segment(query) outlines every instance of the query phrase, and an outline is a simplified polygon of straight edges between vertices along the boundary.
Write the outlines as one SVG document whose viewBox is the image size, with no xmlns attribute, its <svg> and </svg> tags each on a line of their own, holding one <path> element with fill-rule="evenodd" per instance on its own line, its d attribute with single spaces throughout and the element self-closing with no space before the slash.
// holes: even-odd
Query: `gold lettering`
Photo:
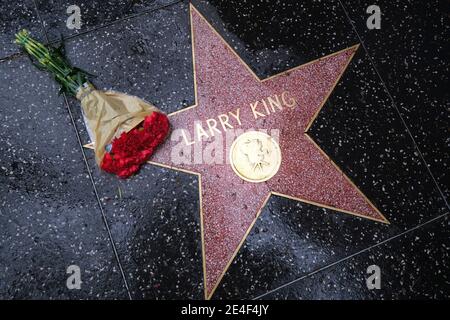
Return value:
<svg viewBox="0 0 450 320">
<path fill-rule="evenodd" d="M 198 121 L 194 122 L 194 128 L 195 134 L 193 140 L 190 140 L 189 132 L 182 131 L 184 141 L 187 146 L 193 145 L 197 141 L 201 141 L 205 138 L 208 139 L 215 136 L 218 133 L 226 132 L 228 129 L 232 129 L 236 128 L 235 121 L 239 127 L 242 123 L 240 117 L 240 108 L 237 108 L 234 112 L 230 111 L 227 113 L 220 114 L 215 118 L 206 119 L 207 130 L 203 129 L 202 122 Z M 282 111 L 287 107 L 292 109 L 298 106 L 296 99 L 287 91 L 285 91 L 280 94 L 274 94 L 265 98 L 250 104 L 251 109 L 254 119 L 268 116 L 277 111 Z M 219 121 L 221 127 L 218 128 Z"/>
<path fill-rule="evenodd" d="M 202 123 L 196 123 L 196 127 L 197 139 L 198 141 L 202 141 L 202 137 L 205 136 L 203 137 L 209 138 L 208 134 L 206 133 L 201 124 Z"/>
<path fill-rule="evenodd" d="M 220 114 L 218 117 L 224 131 L 227 131 L 227 127 L 233 129 L 233 126 L 228 123 L 229 119 L 228 115 L 224 114 Z"/>
<path fill-rule="evenodd" d="M 280 110 L 283 110 L 283 108 L 278 96 L 279 95 L 275 95 L 275 100 L 271 97 L 269 95 L 268 100 L 270 107 L 271 105 L 272 112 L 276 112 L 275 111 L 274 105 L 275 106 Z"/>
<path fill-rule="evenodd" d="M 209 130 L 211 136 L 214 136 L 214 130 L 220 134 L 221 132 L 221 131 L 217 129 L 217 122 L 216 120 L 211 118 L 211 119 L 206 120 Z"/>
<path fill-rule="evenodd" d="M 287 101 L 286 96 L 289 93 L 286 91 L 284 91 L 281 95 L 282 100 L 284 105 L 288 107 L 293 108 L 297 106 L 297 103 L 295 99 L 295 98 L 290 97 L 289 102 Z"/>
<path fill-rule="evenodd" d="M 195 141 L 189 141 L 187 136 L 185 130 L 181 130 L 182 134 L 182 135 L 187 146 L 191 145 L 195 143 Z"/>
<path fill-rule="evenodd" d="M 240 115 L 240 108 L 237 108 L 236 113 L 237 114 L 232 114 L 234 113 L 230 111 L 229 114 L 235 118 L 237 121 L 239 126 L 240 124 L 241 126 Z"/>
<path fill-rule="evenodd" d="M 262 100 L 262 104 L 263 104 L 266 111 L 266 114 L 269 115 L 270 113 L 270 112 L 267 105 L 266 101 L 264 99 Z"/>
<path fill-rule="evenodd" d="M 250 104 L 251 108 L 252 111 L 255 119 L 257 119 L 259 117 L 265 117 L 265 115 L 257 111 L 256 110 L 256 109 L 258 105 L 259 101 L 258 101 L 253 104 L 253 103 Z"/>
</svg>

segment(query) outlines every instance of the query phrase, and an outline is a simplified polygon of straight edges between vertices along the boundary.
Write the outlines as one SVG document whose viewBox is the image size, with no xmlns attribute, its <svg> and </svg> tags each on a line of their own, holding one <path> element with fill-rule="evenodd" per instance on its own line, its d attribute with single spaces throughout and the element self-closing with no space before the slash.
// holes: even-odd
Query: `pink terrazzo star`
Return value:
<svg viewBox="0 0 450 320">
<path fill-rule="evenodd" d="M 172 135 L 158 150 L 152 159 L 153 163 L 198 174 L 200 186 L 204 278 L 205 284 L 205 298 L 210 298 L 271 194 L 282 195 L 293 199 L 386 223 L 386 219 L 305 133 L 350 62 L 358 46 L 352 47 L 261 81 L 225 42 L 195 9 L 191 7 L 191 17 L 196 88 L 196 105 L 170 115 Z M 194 126 L 195 121 L 199 122 L 207 136 L 223 137 L 234 129 L 246 130 L 255 129 L 279 130 L 279 143 L 282 155 L 281 167 L 275 176 L 266 182 L 254 183 L 244 181 L 234 173 L 228 161 L 216 164 L 204 163 L 189 156 L 189 163 L 179 163 L 179 159 L 173 155 L 175 149 L 180 147 L 180 143 L 193 150 L 200 146 L 206 150 L 213 140 L 200 137 Z M 270 105 L 268 97 L 272 97 L 272 102 L 278 100 L 282 107 Z M 180 137 L 180 130 L 184 130 L 187 138 Z M 236 115 L 239 107 L 239 121 L 231 113 Z M 207 119 L 216 119 L 210 121 L 212 128 L 207 125 Z M 223 153 L 230 152 L 224 145 Z M 228 160 L 228 154 L 223 154 L 224 160 Z M 257 109 L 250 108 L 257 102 Z"/>
</svg>

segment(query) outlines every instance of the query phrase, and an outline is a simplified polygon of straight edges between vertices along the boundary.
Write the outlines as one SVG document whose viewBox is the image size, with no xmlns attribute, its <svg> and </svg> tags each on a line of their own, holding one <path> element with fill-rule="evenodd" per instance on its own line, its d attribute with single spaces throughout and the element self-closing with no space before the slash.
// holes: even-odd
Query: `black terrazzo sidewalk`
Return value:
<svg viewBox="0 0 450 320">
<path fill-rule="evenodd" d="M 361 42 L 361 47 L 310 130 L 310 134 L 331 158 L 379 208 L 391 223 L 387 225 L 284 198 L 272 197 L 262 212 L 212 298 L 219 299 L 446 299 L 450 297 L 448 198 L 450 193 L 449 158 L 449 3 L 445 1 L 378 1 L 382 14 L 382 30 L 368 30 L 365 24 L 368 1 L 192 1 L 195 6 L 261 79 Z M 89 142 L 77 100 L 58 95 L 58 87 L 49 76 L 36 70 L 12 42 L 16 31 L 26 27 L 40 41 L 56 41 L 64 36 L 67 55 L 73 64 L 96 75 L 93 81 L 99 89 L 113 89 L 142 97 L 168 113 L 194 104 L 194 92 L 188 1 L 161 0 L 147 1 L 27 0 L 15 2 L 1 0 L 0 12 L 0 299 L 203 299 L 202 253 L 197 176 L 146 165 L 137 176 L 122 181 L 97 169 L 92 151 L 82 146 Z M 65 28 L 66 7 L 76 3 L 83 11 L 81 31 Z M 382 290 L 370 291 L 365 284 L 367 266 L 380 265 L 382 273 Z M 80 265 L 83 282 L 80 291 L 66 288 L 67 266 Z"/>
</svg>

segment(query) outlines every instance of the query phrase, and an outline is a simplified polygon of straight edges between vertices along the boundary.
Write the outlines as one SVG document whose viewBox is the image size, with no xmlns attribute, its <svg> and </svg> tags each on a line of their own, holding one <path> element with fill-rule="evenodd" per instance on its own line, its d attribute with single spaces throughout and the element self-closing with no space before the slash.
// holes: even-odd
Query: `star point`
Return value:
<svg viewBox="0 0 450 320">
<path fill-rule="evenodd" d="M 251 69 L 221 37 L 200 13 L 191 4 L 190 8 L 195 86 L 195 105 L 169 115 L 173 130 L 171 136 L 156 152 L 151 163 L 173 169 L 198 175 L 199 183 L 205 298 L 211 297 L 271 195 L 276 195 L 384 223 L 388 222 L 379 211 L 311 138 L 307 132 L 347 67 L 359 46 L 355 45 L 330 55 L 265 79 L 259 79 Z M 217 163 L 204 161 L 204 152 L 210 147 L 212 139 L 220 140 L 233 130 L 247 130 L 252 129 L 278 130 L 282 161 L 277 173 L 267 181 L 259 183 L 248 182 L 238 176 L 227 161 Z M 216 147 L 215 152 L 227 152 L 227 145 Z M 186 161 L 179 161 L 180 148 Z M 200 158 L 195 156 L 196 148 L 200 149 Z M 228 155 L 222 155 L 222 159 L 228 159 Z"/>
</svg>

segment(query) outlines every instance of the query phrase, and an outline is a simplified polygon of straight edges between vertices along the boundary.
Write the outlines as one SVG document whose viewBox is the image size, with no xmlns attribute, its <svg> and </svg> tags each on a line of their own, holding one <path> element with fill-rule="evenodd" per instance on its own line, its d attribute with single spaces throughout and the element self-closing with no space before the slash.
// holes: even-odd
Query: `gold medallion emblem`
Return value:
<svg viewBox="0 0 450 320">
<path fill-rule="evenodd" d="M 281 151 L 277 142 L 270 136 L 262 132 L 252 131 L 243 134 L 236 138 L 231 147 L 230 156 L 230 163 L 235 173 L 244 180 L 251 182 L 260 182 L 267 181 L 275 175 L 279 169 L 281 162 Z"/>
</svg>

